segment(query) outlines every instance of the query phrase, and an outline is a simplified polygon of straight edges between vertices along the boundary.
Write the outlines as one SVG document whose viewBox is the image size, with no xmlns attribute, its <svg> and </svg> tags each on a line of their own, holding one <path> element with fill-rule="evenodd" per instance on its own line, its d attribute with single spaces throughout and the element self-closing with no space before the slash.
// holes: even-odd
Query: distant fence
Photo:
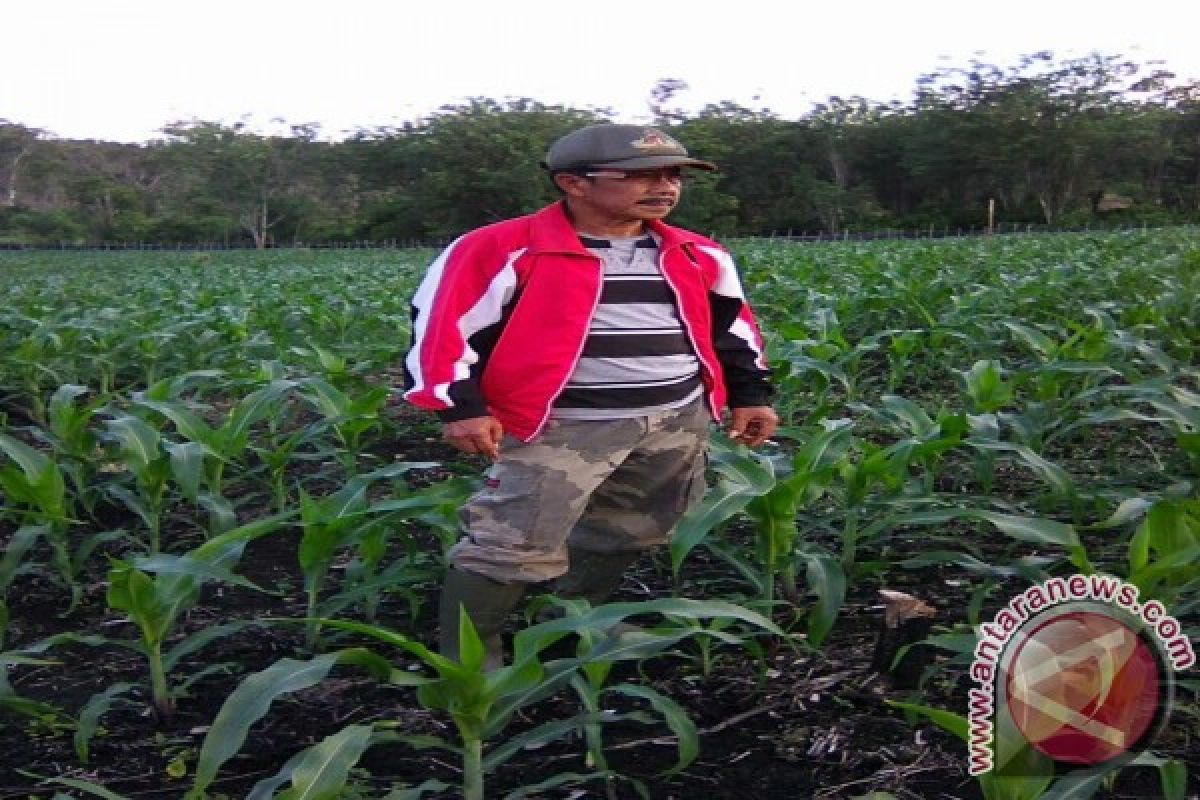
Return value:
<svg viewBox="0 0 1200 800">
<path fill-rule="evenodd" d="M 760 239 L 805 242 L 870 241 L 898 239 L 947 239 L 996 235 L 1033 234 L 1141 232 L 1182 228 L 1196 228 L 1195 224 L 1190 223 L 1167 225 L 1132 224 L 1116 226 L 1053 227 L 1044 225 L 1018 223 L 998 224 L 990 229 L 985 226 L 971 227 L 931 226 L 924 229 L 881 229 L 866 231 L 847 230 L 836 232 L 818 231 L 814 232 L 789 230 L 732 239 Z"/>
<path fill-rule="evenodd" d="M 881 229 L 865 231 L 844 230 L 836 232 L 795 230 L 776 231 L 755 235 L 728 236 L 710 233 L 710 238 L 728 240 L 770 240 L 808 243 L 891 240 L 948 239 L 1000 235 L 1029 234 L 1128 232 L 1198 227 L 1194 224 L 1170 225 L 1139 225 L 1080 227 L 1051 227 L 1042 225 L 1011 223 L 997 225 L 990 230 L 986 226 L 971 227 L 931 226 L 925 229 Z M 161 243 L 157 242 L 59 243 L 26 243 L 0 242 L 0 251 L 244 251 L 256 250 L 252 242 Z M 403 239 L 275 243 L 266 248 L 270 250 L 304 249 L 327 250 L 357 250 L 442 249 L 453 240 L 447 239 Z"/>
<path fill-rule="evenodd" d="M 52 250 L 75 251 L 251 251 L 258 249 L 252 242 L 188 242 L 184 243 L 130 242 L 76 243 L 72 242 L 42 243 L 0 242 L 0 251 L 48 251 Z M 410 240 L 391 239 L 374 241 L 302 242 L 277 243 L 267 246 L 266 250 L 310 249 L 337 250 L 443 248 L 450 243 L 451 239 L 431 240 Z"/>
</svg>

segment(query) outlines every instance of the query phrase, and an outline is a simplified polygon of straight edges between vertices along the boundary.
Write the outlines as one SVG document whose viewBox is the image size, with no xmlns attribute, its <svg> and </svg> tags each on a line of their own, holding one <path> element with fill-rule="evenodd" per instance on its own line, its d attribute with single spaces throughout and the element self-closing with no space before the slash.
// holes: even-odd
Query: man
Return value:
<svg viewBox="0 0 1200 800">
<path fill-rule="evenodd" d="M 563 198 L 537 213 L 476 229 L 455 241 L 434 262 L 414 298 L 413 347 L 407 359 L 408 401 L 441 415 L 445 439 L 461 451 L 493 460 L 484 489 L 461 510 L 465 536 L 452 550 L 439 610 L 441 653 L 457 659 L 459 607 L 470 616 L 487 649 L 489 667 L 500 666 L 502 624 L 529 584 L 552 580 L 558 594 L 601 603 L 619 586 L 624 570 L 646 550 L 664 542 L 680 516 L 704 491 L 704 455 L 710 422 L 730 407 L 729 435 L 755 448 L 776 429 L 761 335 L 746 303 L 732 259 L 724 249 L 705 237 L 662 223 L 680 199 L 684 169 L 715 170 L 715 165 L 690 157 L 683 146 L 658 129 L 602 123 L 574 131 L 553 143 L 543 164 Z"/>
</svg>

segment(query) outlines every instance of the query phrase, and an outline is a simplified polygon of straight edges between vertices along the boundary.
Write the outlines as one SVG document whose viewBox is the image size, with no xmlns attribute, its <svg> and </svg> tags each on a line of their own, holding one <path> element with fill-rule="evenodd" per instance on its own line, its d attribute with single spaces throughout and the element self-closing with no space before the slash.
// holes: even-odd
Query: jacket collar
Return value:
<svg viewBox="0 0 1200 800">
<path fill-rule="evenodd" d="M 565 201 L 561 200 L 529 216 L 529 249 L 530 253 L 553 252 L 590 256 L 590 252 L 583 246 L 566 213 Z M 703 239 L 686 230 L 665 224 L 657 220 L 650 220 L 649 227 L 661 240 L 661 249 L 665 251 L 687 244 L 699 245 L 704 243 Z"/>
</svg>

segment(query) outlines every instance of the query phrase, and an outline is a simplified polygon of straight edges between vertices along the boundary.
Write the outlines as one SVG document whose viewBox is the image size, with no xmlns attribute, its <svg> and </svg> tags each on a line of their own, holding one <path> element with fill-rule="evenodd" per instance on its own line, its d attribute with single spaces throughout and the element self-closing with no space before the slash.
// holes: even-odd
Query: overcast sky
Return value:
<svg viewBox="0 0 1200 800">
<path fill-rule="evenodd" d="M 660 78 L 681 78 L 691 87 L 676 102 L 689 110 L 726 99 L 793 118 L 829 95 L 861 95 L 872 100 L 907 99 L 918 77 L 941 66 L 965 66 L 978 51 L 990 63 L 1013 64 L 1019 55 L 1048 49 L 1060 56 L 1080 56 L 1094 50 L 1147 62 L 1158 58 L 1182 77 L 1200 80 L 1200 3 L 1195 0 L 1004 0 L 1000 2 L 812 0 L 641 0 L 486 2 L 482 0 L 324 0 L 0 0 L 3 64 L 0 76 L 0 117 L 70 137 L 144 142 L 168 121 L 194 118 L 232 122 L 247 114 L 260 130 L 277 116 L 293 123 L 317 122 L 329 138 L 351 129 L 399 123 L 472 96 L 531 97 L 545 102 L 615 109 L 623 121 L 644 121 L 649 90 Z"/>
</svg>

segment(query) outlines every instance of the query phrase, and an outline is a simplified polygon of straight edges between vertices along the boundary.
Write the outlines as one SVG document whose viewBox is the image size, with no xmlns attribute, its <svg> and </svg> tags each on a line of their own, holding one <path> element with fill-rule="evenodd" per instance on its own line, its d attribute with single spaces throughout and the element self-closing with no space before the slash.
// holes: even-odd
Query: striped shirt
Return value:
<svg viewBox="0 0 1200 800">
<path fill-rule="evenodd" d="M 582 355 L 552 411 L 553 417 L 575 419 L 607 419 L 640 416 L 648 413 L 682 407 L 697 398 L 702 391 L 698 359 L 683 328 L 671 289 L 658 267 L 659 243 L 650 235 L 638 238 L 605 240 L 581 236 L 582 244 L 604 261 L 604 279 L 600 300 L 589 327 Z"/>
</svg>

